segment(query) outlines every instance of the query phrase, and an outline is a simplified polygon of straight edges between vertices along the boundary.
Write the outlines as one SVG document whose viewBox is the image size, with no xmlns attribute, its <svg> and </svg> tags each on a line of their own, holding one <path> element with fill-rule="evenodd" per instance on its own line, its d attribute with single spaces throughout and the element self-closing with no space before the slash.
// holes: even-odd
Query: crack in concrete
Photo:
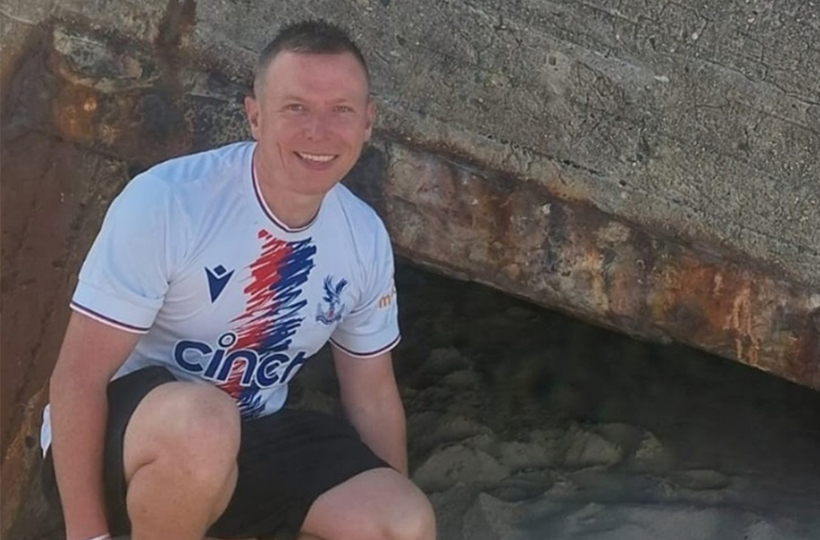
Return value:
<svg viewBox="0 0 820 540">
<path fill-rule="evenodd" d="M 810 98 L 790 92 L 768 79 L 772 66 L 755 59 L 761 66 L 763 70 L 763 78 L 759 80 L 744 73 L 740 70 L 715 61 L 699 58 L 695 55 L 681 55 L 684 57 L 711 63 L 724 69 L 740 74 L 753 83 L 764 83 L 771 84 L 790 97 L 811 105 L 820 104 Z M 583 42 L 587 41 L 593 43 L 597 47 L 607 51 L 607 56 L 614 54 L 611 44 L 603 43 L 588 34 L 573 32 L 558 24 L 553 24 L 553 27 L 563 32 L 565 36 L 554 36 L 537 27 L 531 30 L 542 35 L 564 41 L 583 48 L 588 48 Z M 701 37 L 713 19 L 702 15 L 699 11 L 675 2 L 666 2 L 658 13 L 661 17 L 670 5 L 693 14 L 703 22 L 698 32 Z M 642 16 L 636 20 L 625 18 L 629 22 L 638 25 L 642 20 L 658 24 L 660 19 L 653 17 Z M 607 9 L 581 2 L 584 6 L 613 17 L 618 17 Z M 675 43 L 683 47 L 690 47 L 691 43 L 687 40 L 682 41 L 674 36 L 667 36 Z M 736 57 L 752 60 L 729 49 L 725 49 L 727 53 Z M 636 43 L 639 26 L 635 26 L 634 30 Z M 560 11 L 565 12 L 564 6 L 554 6 Z M 697 47 L 697 50 L 709 50 L 714 54 L 714 50 Z M 582 39 L 571 39 L 578 36 Z"/>
<path fill-rule="evenodd" d="M 554 162 L 559 163 L 572 169 L 579 170 L 590 174 L 597 177 L 605 178 L 609 177 L 606 174 L 596 170 L 587 166 L 582 165 L 576 162 L 569 159 L 562 159 L 558 160 L 554 160 Z"/>
<path fill-rule="evenodd" d="M 748 107 L 761 113 L 767 117 L 774 118 L 785 123 L 805 130 L 815 134 L 820 135 L 820 128 L 815 128 L 809 125 L 803 124 L 799 122 L 777 114 L 772 111 L 767 110 L 763 109 L 758 109 L 750 106 Z"/>
<path fill-rule="evenodd" d="M 392 65 L 392 61 L 387 58 L 382 52 L 378 50 L 374 50 L 372 54 L 376 57 L 380 59 L 385 65 Z"/>
<path fill-rule="evenodd" d="M 32 26 L 39 24 L 40 21 L 35 21 L 18 16 L 11 13 L 4 7 L 0 4 L 0 14 L 10 19 L 20 23 Z"/>
<path fill-rule="evenodd" d="M 723 64 L 719 62 L 701 57 L 693 57 L 686 55 L 667 53 L 659 50 L 659 54 L 668 58 L 673 59 L 681 57 L 685 58 L 689 58 L 696 63 L 700 62 L 715 67 L 720 71 L 724 71 L 740 76 L 755 85 L 770 86 L 777 90 L 780 93 L 807 105 L 820 105 L 820 101 L 815 101 L 805 96 L 801 96 L 787 91 L 775 83 L 767 80 L 761 80 L 753 78 L 737 69 Z M 768 68 L 772 67 L 762 64 Z"/>
<path fill-rule="evenodd" d="M 631 19 L 624 15 L 615 11 L 610 11 L 603 7 L 588 3 L 583 1 L 576 2 L 577 3 L 596 12 L 603 13 L 613 18 L 617 19 L 634 24 L 637 24 L 638 20 Z"/>
</svg>

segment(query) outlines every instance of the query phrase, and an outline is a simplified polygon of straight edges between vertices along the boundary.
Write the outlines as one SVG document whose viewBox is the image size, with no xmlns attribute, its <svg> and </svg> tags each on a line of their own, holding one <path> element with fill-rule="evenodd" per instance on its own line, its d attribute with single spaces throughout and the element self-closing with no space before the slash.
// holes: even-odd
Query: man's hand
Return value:
<svg viewBox="0 0 820 540">
<path fill-rule="evenodd" d="M 103 493 L 103 453 L 107 414 L 106 388 L 109 380 L 135 347 L 140 335 L 120 330 L 75 312 L 71 316 L 59 356 L 50 383 L 50 399 L 52 434 L 52 456 L 66 524 L 66 535 L 69 540 L 84 540 L 107 535 L 108 527 L 106 520 Z"/>
<path fill-rule="evenodd" d="M 408 472 L 406 441 L 406 423 L 404 409 L 399 394 L 394 374 L 390 351 L 371 358 L 356 358 L 334 346 L 332 350 L 335 368 L 340 386 L 341 402 L 347 418 L 356 429 L 364 442 L 377 455 L 406 476 Z"/>
</svg>

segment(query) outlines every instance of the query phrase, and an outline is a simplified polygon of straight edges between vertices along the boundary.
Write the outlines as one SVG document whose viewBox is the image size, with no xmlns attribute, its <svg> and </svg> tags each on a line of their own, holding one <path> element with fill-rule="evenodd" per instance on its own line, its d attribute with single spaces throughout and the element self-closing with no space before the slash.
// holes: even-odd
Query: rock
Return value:
<svg viewBox="0 0 820 540">
<path fill-rule="evenodd" d="M 502 501 L 510 503 L 514 503 L 533 500 L 543 495 L 552 484 L 551 480 L 544 477 L 540 477 L 534 478 L 528 475 L 515 475 L 504 480 L 497 485 L 484 489 L 483 492 Z"/>
<path fill-rule="evenodd" d="M 545 445 L 534 443 L 510 442 L 504 442 L 500 444 L 500 460 L 503 465 L 513 472 L 526 469 L 535 469 L 549 466 L 554 463 L 554 456 Z"/>
<path fill-rule="evenodd" d="M 519 504 L 505 502 L 482 492 L 478 497 L 476 501 L 464 516 L 463 535 L 465 539 L 474 540 L 515 540 L 523 538 L 517 527 L 517 523 L 520 518 Z"/>
<path fill-rule="evenodd" d="M 783 527 L 764 519 L 756 517 L 751 524 L 747 525 L 742 532 L 744 540 L 802 540 L 806 537 L 801 533 L 800 528 L 793 523 L 785 523 Z"/>
<path fill-rule="evenodd" d="M 414 413 L 408 419 L 408 435 L 416 449 L 423 452 L 443 444 L 463 441 L 474 438 L 479 435 L 484 434 L 490 436 L 491 432 L 487 427 L 475 421 L 461 415 L 440 414 L 428 411 L 421 413 Z"/>
<path fill-rule="evenodd" d="M 453 445 L 436 452 L 414 472 L 413 480 L 423 491 L 434 492 L 447 490 L 459 482 L 475 485 L 492 484 L 505 478 L 510 474 L 507 469 L 486 452 L 462 445 Z"/>
<path fill-rule="evenodd" d="M 433 493 L 429 495 L 436 516 L 437 534 L 438 538 L 449 540 L 471 540 L 462 536 L 464 515 L 473 504 L 479 493 L 477 488 L 464 483 L 457 483 L 446 491 Z"/>
<path fill-rule="evenodd" d="M 428 373 L 435 375 L 442 376 L 465 367 L 467 363 L 462 357 L 460 352 L 456 348 L 450 347 L 444 348 L 434 349 L 430 354 L 423 366 L 423 370 Z"/>
<path fill-rule="evenodd" d="M 625 459 L 629 460 L 631 466 L 636 470 L 662 472 L 668 469 L 672 459 L 667 450 L 658 438 L 652 433 L 642 428 L 628 424 L 620 423 L 609 423 L 590 426 L 591 430 L 601 435 L 608 440 L 616 444 L 622 449 Z"/>
<path fill-rule="evenodd" d="M 564 458 L 564 466 L 578 468 L 594 466 L 611 466 L 623 460 L 623 450 L 616 444 L 595 433 L 574 429 L 566 435 L 567 449 Z"/>
<path fill-rule="evenodd" d="M 447 406 L 450 402 L 454 394 L 452 389 L 439 386 L 427 386 L 417 392 L 413 399 L 412 404 L 413 408 L 420 410 L 429 410 L 442 413 L 447 410 Z"/>
<path fill-rule="evenodd" d="M 637 468 L 644 470 L 660 472 L 668 469 L 672 462 L 672 457 L 666 448 L 655 435 L 650 432 L 646 432 L 640 442 L 638 448 L 634 451 L 633 462 Z"/>
</svg>

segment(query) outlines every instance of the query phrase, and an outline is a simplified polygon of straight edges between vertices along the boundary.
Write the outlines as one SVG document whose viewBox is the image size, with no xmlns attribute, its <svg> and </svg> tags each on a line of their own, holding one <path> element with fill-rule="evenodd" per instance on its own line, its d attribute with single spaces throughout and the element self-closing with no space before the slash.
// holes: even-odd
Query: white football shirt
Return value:
<svg viewBox="0 0 820 540">
<path fill-rule="evenodd" d="M 305 362 L 328 341 L 355 357 L 368 358 L 390 350 L 399 342 L 392 248 L 385 227 L 376 213 L 339 183 L 326 195 L 315 218 L 306 226 L 295 230 L 278 221 L 263 200 L 253 169 L 254 143 L 239 143 L 164 162 L 133 179 L 113 202 L 83 266 L 71 305 L 72 309 L 112 326 L 144 334 L 114 378 L 151 365 L 164 365 L 180 380 L 207 380 L 233 396 L 246 419 L 272 413 L 282 408 L 287 396 L 287 383 Z M 41 439 L 45 451 L 50 441 L 50 423 L 46 409 Z"/>
</svg>

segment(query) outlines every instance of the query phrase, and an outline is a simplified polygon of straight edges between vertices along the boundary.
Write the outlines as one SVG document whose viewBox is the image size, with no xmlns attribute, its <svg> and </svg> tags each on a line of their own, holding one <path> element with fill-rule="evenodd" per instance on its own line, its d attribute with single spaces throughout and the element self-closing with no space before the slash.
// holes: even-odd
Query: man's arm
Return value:
<svg viewBox="0 0 820 540">
<path fill-rule="evenodd" d="M 406 424 L 404 408 L 400 398 L 393 370 L 392 355 L 388 352 L 366 359 L 353 357 L 334 345 L 332 351 L 336 373 L 339 381 L 342 406 L 348 419 L 358 432 L 364 442 L 377 455 L 406 476 L 408 472 L 406 440 Z"/>
<path fill-rule="evenodd" d="M 73 311 L 50 383 L 50 399 L 52 434 L 52 451 L 56 476 L 64 512 L 67 540 L 85 540 L 108 533 L 103 496 L 103 451 L 108 408 L 106 389 L 109 380 L 135 347 L 140 335 L 115 328 Z"/>
</svg>

